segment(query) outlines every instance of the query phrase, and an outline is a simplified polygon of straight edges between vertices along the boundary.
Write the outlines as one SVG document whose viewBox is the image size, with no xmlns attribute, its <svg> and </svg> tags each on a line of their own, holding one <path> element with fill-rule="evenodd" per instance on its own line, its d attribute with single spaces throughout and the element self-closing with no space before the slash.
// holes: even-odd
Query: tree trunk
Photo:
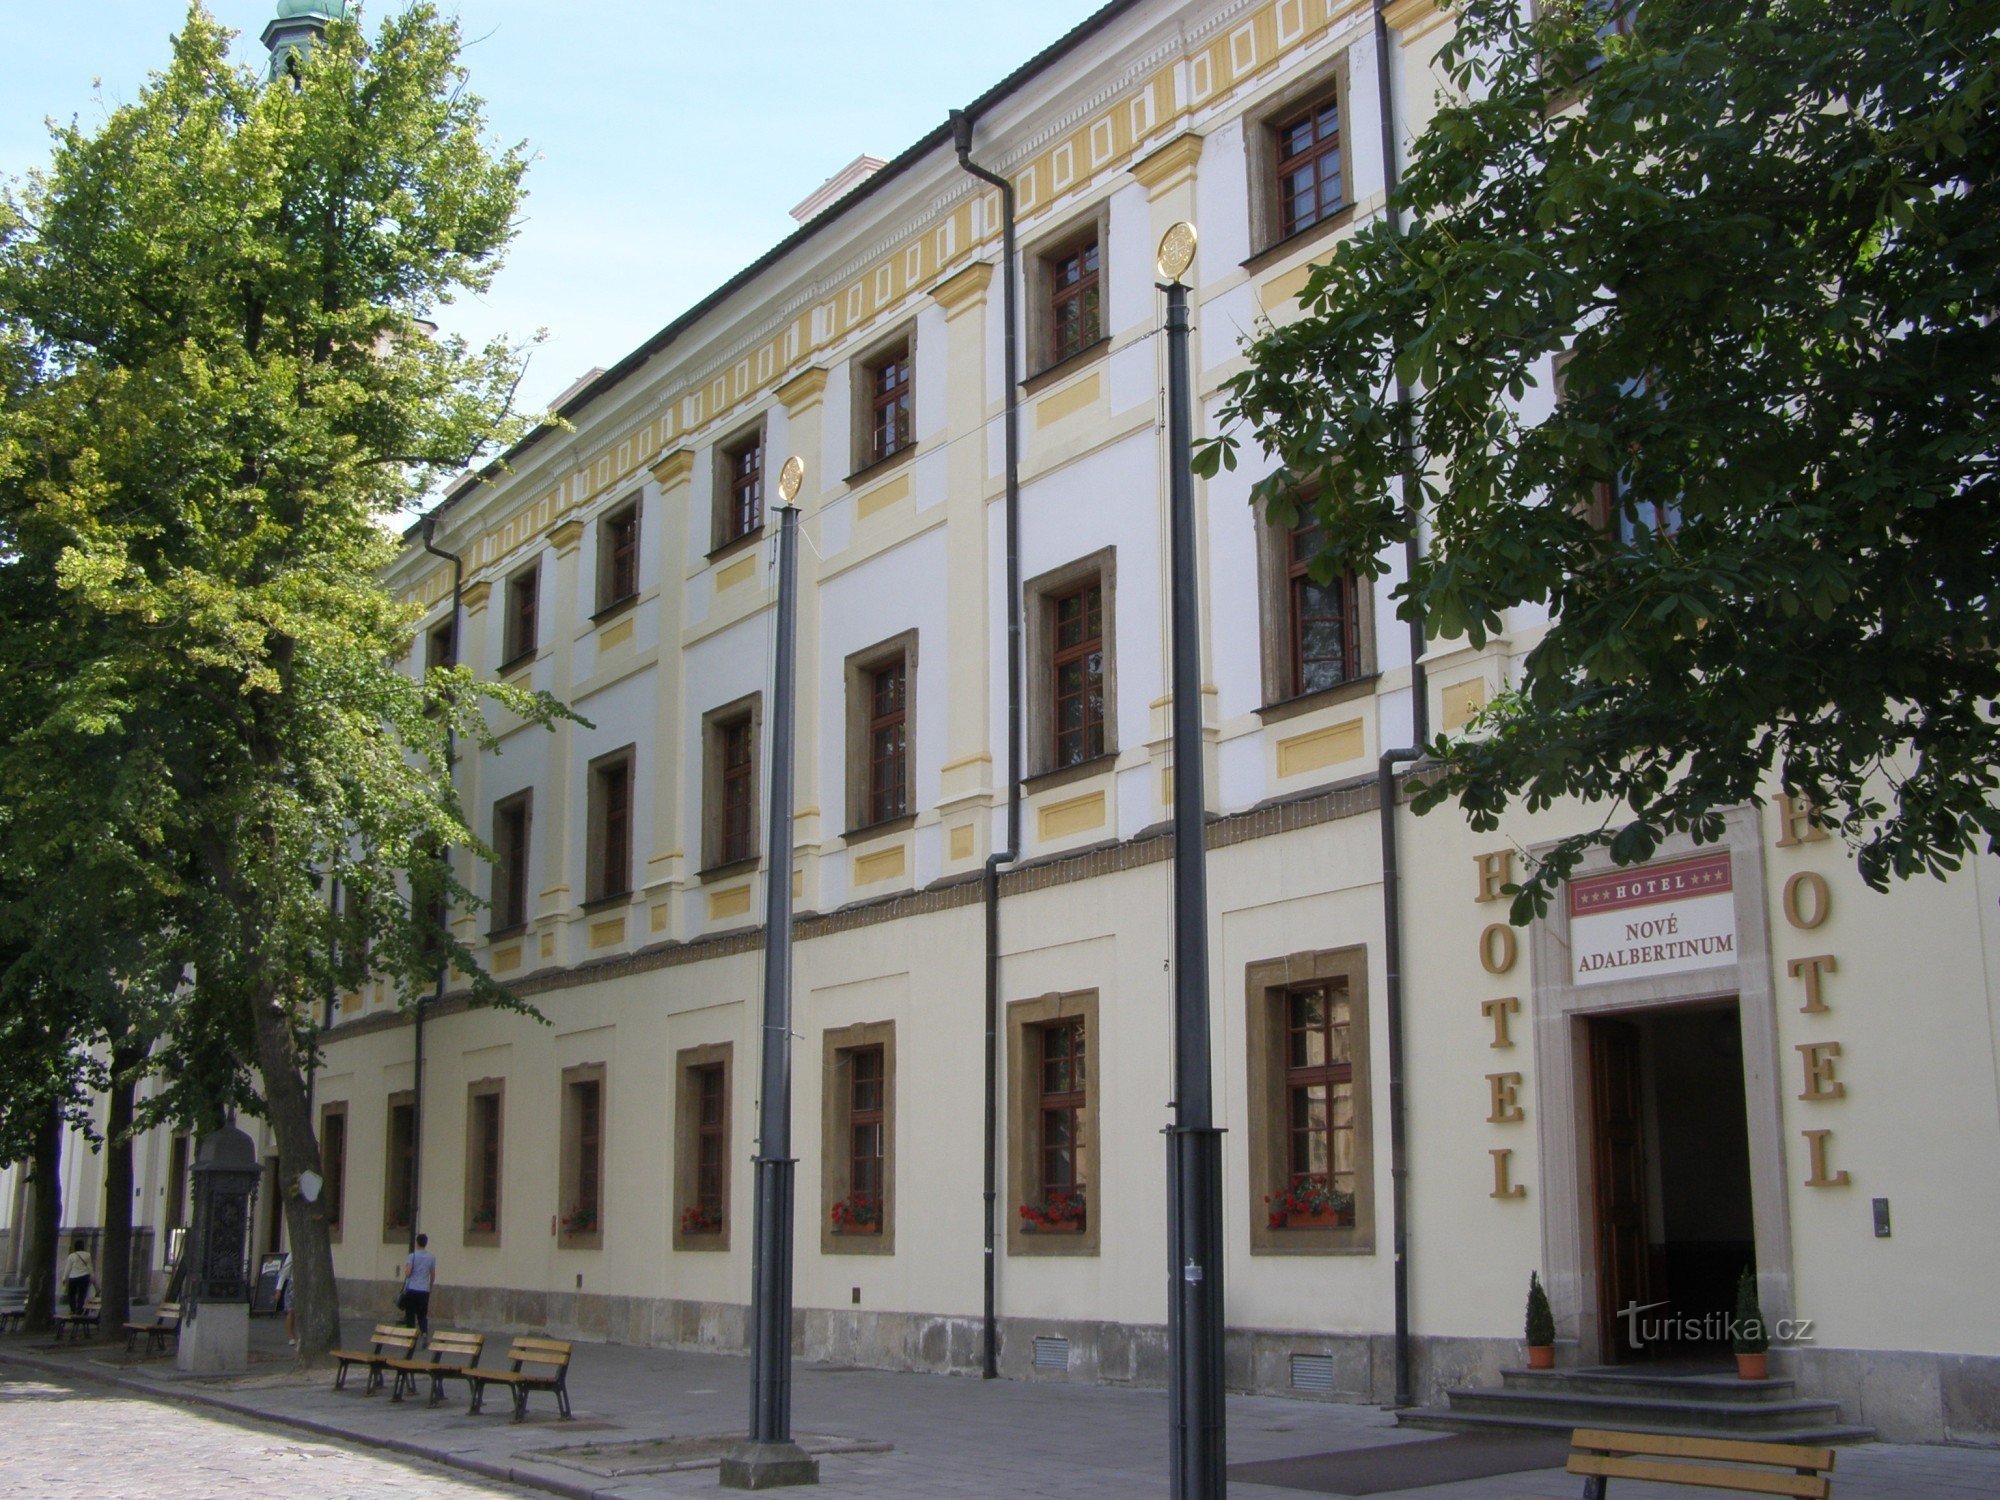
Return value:
<svg viewBox="0 0 2000 1500">
<path fill-rule="evenodd" d="M 277 995 L 265 993 L 252 999 L 259 1067 L 264 1083 L 264 1100 L 279 1149 L 278 1190 L 282 1195 L 291 1247 L 299 1361 L 302 1365 L 323 1358 L 339 1337 L 339 1311 L 323 1192 L 309 1203 L 298 1190 L 302 1173 L 323 1174 L 319 1145 L 310 1112 L 289 1009 Z"/>
<path fill-rule="evenodd" d="M 41 1333 L 51 1330 L 55 1303 L 61 1208 L 60 1158 L 62 1121 L 59 1105 L 51 1101 L 37 1130 L 31 1166 L 33 1205 L 27 1250 L 25 1331 Z"/>
<path fill-rule="evenodd" d="M 123 1338 L 123 1324 L 129 1319 L 132 1284 L 133 1155 L 134 1143 L 132 1136 L 138 1070 L 146 1056 L 145 1044 L 130 1041 L 113 1046 L 106 1132 L 105 1205 L 99 1264 L 101 1309 L 100 1338 Z"/>
</svg>

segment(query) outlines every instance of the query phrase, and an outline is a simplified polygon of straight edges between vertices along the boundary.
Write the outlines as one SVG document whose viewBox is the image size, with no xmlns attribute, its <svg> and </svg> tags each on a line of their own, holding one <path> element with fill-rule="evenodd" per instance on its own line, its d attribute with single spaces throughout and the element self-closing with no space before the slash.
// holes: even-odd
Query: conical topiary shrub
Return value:
<svg viewBox="0 0 2000 1500">
<path fill-rule="evenodd" d="M 1538 1272 L 1531 1271 L 1526 1307 L 1524 1332 L 1530 1368 L 1552 1368 L 1555 1325 L 1552 1310 L 1545 1290 L 1539 1280 Z"/>
<path fill-rule="evenodd" d="M 1738 1280 L 1732 1331 L 1732 1345 L 1737 1361 L 1739 1377 L 1745 1379 L 1765 1379 L 1768 1374 L 1768 1332 L 1760 1310 L 1755 1273 L 1746 1266 Z"/>
</svg>

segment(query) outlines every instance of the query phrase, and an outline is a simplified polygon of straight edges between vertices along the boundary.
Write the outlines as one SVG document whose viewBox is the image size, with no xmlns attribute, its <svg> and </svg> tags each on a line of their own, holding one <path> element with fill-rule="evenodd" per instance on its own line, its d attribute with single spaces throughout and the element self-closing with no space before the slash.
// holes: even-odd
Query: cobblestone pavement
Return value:
<svg viewBox="0 0 2000 1500">
<path fill-rule="evenodd" d="M 484 1500 L 488 1497 L 524 1497 L 533 1492 L 458 1475 L 418 1461 L 373 1456 L 346 1445 L 310 1440 L 135 1395 L 107 1392 L 75 1377 L 32 1375 L 0 1369 L 0 1496 L 10 1500 L 214 1500 L 231 1494 L 345 1500 Z"/>
<path fill-rule="evenodd" d="M 17 1394 L 0 1398 L 0 1500 L 21 1496 L 226 1497 L 244 1480 L 288 1500 L 355 1495 L 521 1496 L 508 1480 L 579 1500 L 675 1500 L 719 1494 L 716 1471 L 612 1475 L 578 1447 L 742 1432 L 746 1411 L 747 1363 L 739 1356 L 579 1342 L 571 1375 L 576 1422 L 557 1422 L 549 1398 L 536 1396 L 527 1423 L 509 1422 L 504 1399 L 471 1417 L 462 1390 L 437 1409 L 331 1387 L 331 1376 L 290 1374 L 274 1324 L 252 1324 L 261 1360 L 248 1380 L 179 1377 L 166 1359 L 128 1361 L 118 1348 L 61 1348 L 24 1336 L 0 1337 L 0 1383 Z M 1065 1500 L 1129 1500 L 1166 1494 L 1165 1399 L 1161 1391 L 892 1373 L 799 1363 L 794 1372 L 795 1429 L 890 1444 L 892 1451 L 824 1457 L 818 1494 L 828 1500 L 975 1500 L 1017 1496 Z M 1228 1400 L 1229 1458 L 1236 1463 L 1433 1440 L 1436 1434 L 1397 1428 L 1380 1408 L 1234 1395 Z M 1866 1444 L 1840 1450 L 1833 1493 L 1841 1500 L 2000 1500 L 2000 1450 Z M 1551 1469 L 1396 1492 L 1398 1500 L 1574 1500 L 1581 1481 Z M 1703 1500 L 1716 1492 L 1620 1482 L 1619 1500 Z M 290 1426 L 292 1437 L 233 1426 L 190 1410 L 187 1401 Z M 1308 1500 L 1306 1491 L 1235 1482 L 1231 1500 Z M 64 1400 L 47 1393 L 50 1385 L 93 1394 Z M 119 1475 L 143 1474 L 139 1488 L 119 1489 Z M 459 1469 L 449 1475 L 421 1464 L 426 1456 Z"/>
</svg>

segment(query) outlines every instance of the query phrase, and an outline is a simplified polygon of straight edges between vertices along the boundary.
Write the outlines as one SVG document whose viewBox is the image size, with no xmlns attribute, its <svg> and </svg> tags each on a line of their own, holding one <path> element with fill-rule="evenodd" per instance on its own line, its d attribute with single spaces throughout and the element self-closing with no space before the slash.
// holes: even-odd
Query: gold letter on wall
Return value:
<svg viewBox="0 0 2000 1500">
<path fill-rule="evenodd" d="M 1803 1092 L 1797 1097 L 1802 1101 L 1813 1102 L 1837 1099 L 1845 1097 L 1845 1085 L 1835 1078 L 1835 1061 L 1841 1054 L 1841 1044 L 1835 1041 L 1796 1045 L 1802 1056 L 1804 1071 Z"/>
<path fill-rule="evenodd" d="M 1503 849 L 1474 856 L 1477 872 L 1477 890 L 1475 902 L 1486 903 L 1502 899 L 1504 886 L 1512 882 L 1512 849 Z"/>
<path fill-rule="evenodd" d="M 1779 794 L 1776 801 L 1779 814 L 1780 832 L 1777 842 L 1778 847 L 1793 847 L 1807 843 L 1826 840 L 1828 833 L 1816 822 L 1814 804 L 1803 794 L 1796 796 Z"/>
<path fill-rule="evenodd" d="M 1511 1183 L 1511 1166 L 1512 1148 L 1490 1150 L 1489 1154 L 1493 1158 L 1494 1184 L 1490 1197 L 1497 1199 L 1518 1199 L 1524 1197 L 1526 1192 L 1525 1185 Z"/>
<path fill-rule="evenodd" d="M 1789 977 L 1804 979 L 1806 1002 L 1801 1008 L 1800 1014 L 1815 1014 L 1828 1012 L 1830 1008 L 1823 1002 L 1822 977 L 1825 973 L 1837 972 L 1836 958 L 1830 954 L 1797 958 L 1788 961 L 1786 967 Z"/>
<path fill-rule="evenodd" d="M 1520 1012 L 1521 1004 L 1518 997 L 1506 997 L 1482 1001 L 1480 1007 L 1482 1015 L 1490 1019 L 1494 1027 L 1494 1036 L 1489 1046 L 1496 1049 L 1511 1048 L 1514 1044 L 1511 1038 L 1509 1026 L 1510 1017 Z"/>
<path fill-rule="evenodd" d="M 1827 1141 L 1832 1131 L 1825 1129 L 1815 1129 L 1802 1132 L 1808 1143 L 1810 1174 L 1804 1185 L 1817 1188 L 1849 1185 L 1850 1174 L 1844 1169 L 1829 1174 Z"/>
<path fill-rule="evenodd" d="M 1508 924 L 1491 924 L 1482 932 L 1479 942 L 1480 961 L 1486 972 L 1497 975 L 1509 972 L 1515 963 L 1517 954 L 1515 934 Z"/>
<path fill-rule="evenodd" d="M 1518 1097 L 1523 1078 L 1521 1072 L 1503 1072 L 1486 1075 L 1490 1086 L 1491 1109 L 1488 1118 L 1489 1123 L 1510 1123 L 1525 1120 L 1525 1114 Z"/>
<path fill-rule="evenodd" d="M 1793 927 L 1803 930 L 1815 929 L 1824 922 L 1830 910 L 1830 891 L 1824 878 L 1815 872 L 1799 872 L 1790 877 L 1783 889 L 1783 909 L 1787 920 Z M 1802 899 L 1802 893 L 1809 893 L 1810 909 L 1808 914 L 1806 899 Z"/>
</svg>

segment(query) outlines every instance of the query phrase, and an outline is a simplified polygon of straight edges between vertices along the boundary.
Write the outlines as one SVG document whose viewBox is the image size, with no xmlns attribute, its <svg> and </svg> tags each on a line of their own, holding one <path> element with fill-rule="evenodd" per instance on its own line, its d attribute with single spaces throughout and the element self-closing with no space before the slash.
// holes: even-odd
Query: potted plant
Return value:
<svg viewBox="0 0 2000 1500">
<path fill-rule="evenodd" d="M 1300 1174 L 1280 1193 L 1266 1196 L 1270 1228 L 1341 1227 L 1352 1224 L 1354 1194 L 1331 1188 L 1325 1173 Z"/>
<path fill-rule="evenodd" d="M 598 1216 L 596 1208 L 591 1205 L 578 1205 L 559 1220 L 564 1236 L 574 1237 L 596 1233 L 598 1226 Z"/>
<path fill-rule="evenodd" d="M 1545 1290 L 1539 1280 L 1538 1272 L 1532 1271 L 1526 1306 L 1524 1330 L 1529 1369 L 1553 1369 L 1554 1363 L 1555 1325 L 1552 1310 Z"/>
<path fill-rule="evenodd" d="M 834 1231 L 845 1234 L 879 1234 L 883 1226 L 883 1208 L 880 1198 L 866 1194 L 853 1194 L 833 1204 L 830 1215 Z"/>
<path fill-rule="evenodd" d="M 1732 1331 L 1732 1343 L 1740 1379 L 1761 1380 L 1768 1378 L 1768 1333 L 1761 1312 L 1754 1272 L 1746 1266 L 1738 1279 Z"/>
<path fill-rule="evenodd" d="M 697 1203 L 685 1209 L 681 1217 L 681 1231 L 683 1235 L 705 1234 L 719 1232 L 722 1227 L 721 1213 Z"/>
<path fill-rule="evenodd" d="M 1031 1232 L 1053 1232 L 1076 1233 L 1083 1230 L 1087 1211 L 1085 1189 L 1081 1183 L 1069 1188 L 1049 1190 L 1043 1205 L 1024 1204 L 1020 1206 L 1019 1213 L 1024 1222 L 1024 1228 Z"/>
<path fill-rule="evenodd" d="M 490 1208 L 480 1208 L 473 1212 L 470 1222 L 470 1229 L 476 1233 L 495 1233 L 497 1228 L 497 1210 Z"/>
</svg>

